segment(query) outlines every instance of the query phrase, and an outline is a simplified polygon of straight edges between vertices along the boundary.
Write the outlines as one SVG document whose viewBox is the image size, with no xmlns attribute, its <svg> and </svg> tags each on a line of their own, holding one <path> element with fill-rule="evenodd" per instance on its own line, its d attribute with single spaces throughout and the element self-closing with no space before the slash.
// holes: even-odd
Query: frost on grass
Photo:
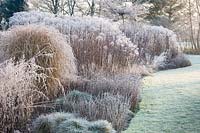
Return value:
<svg viewBox="0 0 200 133">
<path fill-rule="evenodd" d="M 37 70 L 38 74 L 46 75 L 46 79 L 36 79 L 37 84 L 39 89 L 41 90 L 50 97 L 54 97 L 55 96 L 62 91 L 62 87 L 61 83 L 69 83 L 70 81 L 75 79 L 76 71 L 75 58 L 73 54 L 71 46 L 67 42 L 63 35 L 56 30 L 52 28 L 48 27 L 33 25 L 29 25 L 27 26 L 19 26 L 12 28 L 8 31 L 4 33 L 4 38 L 1 40 L 0 45 L 6 49 L 4 52 L 4 60 L 8 59 L 13 58 L 16 63 L 21 59 L 30 60 L 28 59 L 34 58 L 36 64 L 41 67 Z"/>
<path fill-rule="evenodd" d="M 63 121 L 75 118 L 75 116 L 71 114 L 67 113 L 62 113 L 56 112 L 58 113 L 54 113 L 47 115 L 42 115 L 36 119 L 33 123 L 34 128 L 33 128 L 35 133 L 56 133 L 57 129 L 56 131 L 57 126 L 63 122 Z"/>
<path fill-rule="evenodd" d="M 124 97 L 128 97 L 130 101 L 131 105 L 131 108 L 134 110 L 140 98 L 140 90 L 141 84 L 140 82 L 141 78 L 140 76 L 136 76 L 124 74 L 119 74 L 108 76 L 103 75 L 105 74 L 99 73 L 95 73 L 97 74 L 93 75 L 93 78 L 79 85 L 79 84 L 72 85 L 71 89 L 72 88 L 78 90 L 82 92 L 86 92 L 95 96 L 98 96 L 99 94 L 108 93 L 115 95 L 119 94 L 123 96 Z"/>
<path fill-rule="evenodd" d="M 46 132 L 53 133 L 91 133 L 115 133 L 115 132 L 112 127 L 111 124 L 106 121 L 92 121 L 90 122 L 84 119 L 79 118 L 73 114 L 67 113 L 62 113 L 56 112 L 58 113 L 54 113 L 47 115 L 43 115 L 39 117 L 34 121 L 33 126 L 34 124 L 34 129 L 33 129 L 35 133 L 42 133 Z"/>
<path fill-rule="evenodd" d="M 131 41 L 138 46 L 140 61 L 144 63 L 144 64 L 153 65 L 158 65 L 153 67 L 155 67 L 155 69 L 160 70 L 176 68 L 188 66 L 191 64 L 188 59 L 184 56 L 178 47 L 178 44 L 176 34 L 172 31 L 168 29 L 164 28 L 160 26 L 153 26 L 137 23 L 127 23 L 121 26 L 122 31 L 126 34 L 127 37 L 131 38 Z M 178 61 L 177 62 L 177 63 L 174 62 Z"/>
<path fill-rule="evenodd" d="M 103 18 L 91 17 L 71 17 L 67 16 L 63 17 L 55 17 L 51 14 L 36 12 L 21 12 L 15 14 L 10 20 L 10 25 L 13 26 L 18 25 L 35 24 L 46 25 L 51 26 L 57 29 L 62 33 L 66 35 L 74 51 L 76 57 L 78 61 L 78 69 L 81 75 L 87 75 L 90 69 L 94 68 L 95 69 L 101 69 L 111 71 L 109 72 L 115 71 L 119 71 L 119 68 L 128 67 L 135 63 L 138 54 L 137 50 L 137 46 L 132 43 L 129 38 L 126 37 L 119 28 L 119 24 L 115 23 L 108 19 Z"/>
<path fill-rule="evenodd" d="M 16 129 L 21 128 L 25 128 L 26 123 L 30 117 L 33 110 L 34 102 L 38 101 L 38 99 L 43 99 L 47 100 L 49 98 L 45 96 L 45 94 L 39 91 L 37 90 L 39 90 L 35 84 L 34 80 L 37 78 L 43 79 L 46 78 L 45 75 L 37 74 L 36 71 L 40 66 L 35 65 L 34 60 L 32 59 L 28 60 L 30 61 L 21 60 L 17 63 L 10 59 L 0 64 L 0 119 L 0 130 L 4 132 L 13 132 L 15 128 Z"/>
<path fill-rule="evenodd" d="M 68 94 L 65 98 L 62 99 L 62 101 L 56 101 L 57 106 L 61 106 L 63 108 L 59 108 L 59 111 L 62 111 L 74 113 L 79 115 L 79 116 L 87 118 L 87 119 L 92 121 L 101 119 L 109 121 L 112 124 L 113 128 L 119 131 L 126 129 L 131 118 L 132 118 L 133 114 L 129 109 L 131 108 L 131 101 L 129 97 L 124 97 L 118 94 L 116 95 L 111 94 L 107 93 L 102 93 L 95 97 L 95 96 L 90 95 L 90 98 L 84 99 L 82 97 L 80 94 L 81 94 L 88 97 L 89 94 L 81 92 L 80 91 L 77 100 L 73 100 L 69 98 L 73 92 L 72 90 L 72 92 Z M 81 99 L 83 100 L 78 100 Z"/>
<path fill-rule="evenodd" d="M 139 53 L 141 57 L 146 62 L 151 63 L 155 56 L 159 56 L 162 53 L 168 51 L 172 52 L 174 55 L 178 54 L 178 49 L 176 37 L 176 34 L 172 31 L 162 27 L 146 25 L 138 23 L 127 23 L 121 26 L 122 31 L 126 34 L 127 37 L 131 38 L 131 41 L 138 46 L 139 50 Z"/>
<path fill-rule="evenodd" d="M 72 35 L 73 38 L 79 36 L 79 34 L 88 33 L 86 32 L 91 32 L 93 33 L 98 32 L 98 36 L 96 37 L 103 37 L 99 39 L 102 40 L 107 36 L 114 37 L 116 37 L 119 41 L 121 37 L 124 38 L 124 45 L 135 48 L 135 45 L 130 42 L 128 38 L 125 37 L 119 28 L 119 24 L 108 19 L 104 18 L 86 16 L 82 17 L 63 16 L 59 17 L 55 17 L 54 15 L 47 13 L 32 11 L 28 12 L 23 12 L 15 13 L 13 17 L 10 18 L 10 26 L 20 25 L 35 24 L 41 24 L 45 25 L 52 26 L 57 29 L 62 33 L 66 34 L 67 35 Z M 121 42 L 116 44 L 121 45 Z"/>
</svg>

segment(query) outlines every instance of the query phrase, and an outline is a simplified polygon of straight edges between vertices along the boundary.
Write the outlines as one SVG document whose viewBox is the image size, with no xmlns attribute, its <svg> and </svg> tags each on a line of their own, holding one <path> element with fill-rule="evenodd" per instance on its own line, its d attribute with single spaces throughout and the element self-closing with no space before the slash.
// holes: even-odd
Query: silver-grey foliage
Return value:
<svg viewBox="0 0 200 133">
<path fill-rule="evenodd" d="M 33 132 L 36 133 L 113 133 L 115 132 L 112 127 L 110 123 L 106 121 L 92 121 L 90 122 L 84 119 L 79 118 L 72 114 L 67 113 L 57 112 L 58 113 L 54 113 L 47 115 L 43 115 L 39 117 L 35 120 L 33 124 L 34 126 Z"/>
</svg>

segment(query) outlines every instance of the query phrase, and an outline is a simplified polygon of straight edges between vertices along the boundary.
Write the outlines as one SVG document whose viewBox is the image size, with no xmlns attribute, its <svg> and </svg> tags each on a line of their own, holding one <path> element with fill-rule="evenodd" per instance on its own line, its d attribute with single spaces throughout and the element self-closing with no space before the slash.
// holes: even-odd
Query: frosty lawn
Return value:
<svg viewBox="0 0 200 133">
<path fill-rule="evenodd" d="M 143 90 L 142 95 L 143 99 L 140 105 L 140 110 L 132 121 L 128 130 L 123 133 L 200 133 L 200 56 L 188 56 L 192 62 L 194 66 L 174 70 L 164 71 L 156 73 L 151 76 L 144 79 L 145 86 Z"/>
</svg>

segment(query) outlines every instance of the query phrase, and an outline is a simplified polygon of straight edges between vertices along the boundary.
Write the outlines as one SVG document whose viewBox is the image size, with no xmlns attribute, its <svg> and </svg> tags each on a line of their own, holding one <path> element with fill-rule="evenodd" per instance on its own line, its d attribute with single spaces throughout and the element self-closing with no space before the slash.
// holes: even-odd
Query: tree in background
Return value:
<svg viewBox="0 0 200 133">
<path fill-rule="evenodd" d="M 89 8 L 89 14 L 92 16 L 94 16 L 95 12 L 95 0 L 87 0 L 87 1 Z"/>
<path fill-rule="evenodd" d="M 144 0 L 141 2 L 149 2 L 149 4 L 151 4 L 150 8 L 149 9 L 149 13 L 148 13 L 146 18 L 150 20 L 152 20 L 159 16 L 163 15 L 163 9 L 166 4 L 166 1 L 168 0 Z"/>
<path fill-rule="evenodd" d="M 112 16 L 112 15 L 116 16 L 120 16 L 123 20 L 128 16 L 133 16 L 142 10 L 143 10 L 143 7 L 141 5 L 139 10 L 139 8 L 138 8 L 140 4 L 137 2 L 141 0 L 30 0 L 30 4 L 31 3 L 33 8 L 43 11 L 46 11 L 54 14 L 58 14 L 65 15 L 67 14 L 71 16 L 75 15 L 79 15 L 102 16 Z"/>
<path fill-rule="evenodd" d="M 42 2 L 44 6 L 41 8 L 45 8 L 49 10 L 49 12 L 53 13 L 54 14 L 58 14 L 60 9 L 59 10 L 61 2 L 60 0 L 41 0 L 41 2 Z"/>
<path fill-rule="evenodd" d="M 104 14 L 110 14 L 110 15 L 112 18 L 114 14 L 115 15 L 117 19 L 122 19 L 123 23 L 125 22 L 125 19 L 130 19 L 135 20 L 138 18 L 136 17 L 143 16 L 145 13 L 146 15 L 146 9 L 143 5 L 138 2 L 140 0 L 104 0 L 104 7 L 106 11 Z"/>
<path fill-rule="evenodd" d="M 26 1 L 27 0 L 5 0 L 1 2 L 0 5 L 0 16 L 8 21 L 9 18 L 16 12 L 24 11 L 28 9 L 28 5 Z"/>
<path fill-rule="evenodd" d="M 75 12 L 75 8 L 77 3 L 77 0 L 30 0 L 30 2 L 32 5 L 34 9 L 38 9 L 39 10 L 48 12 L 52 13 L 56 15 L 60 14 L 64 15 L 69 14 L 67 15 L 73 16 Z"/>
<path fill-rule="evenodd" d="M 150 4 L 149 13 L 147 15 L 146 19 L 150 21 L 152 24 L 157 25 L 163 26 L 168 28 L 172 28 L 170 27 L 179 20 L 179 14 L 181 10 L 182 10 L 184 6 L 183 7 L 183 2 L 180 0 L 142 0 L 142 2 L 148 2 Z"/>
<path fill-rule="evenodd" d="M 190 37 L 190 41 L 192 45 L 192 48 L 196 50 L 200 50 L 200 4 L 199 0 L 187 0 L 187 6 L 189 21 L 189 25 Z"/>
</svg>

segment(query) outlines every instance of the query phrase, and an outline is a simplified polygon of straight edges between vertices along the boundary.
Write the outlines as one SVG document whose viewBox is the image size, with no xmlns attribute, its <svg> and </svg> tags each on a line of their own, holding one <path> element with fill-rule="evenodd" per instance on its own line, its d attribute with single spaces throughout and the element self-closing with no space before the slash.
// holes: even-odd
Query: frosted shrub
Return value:
<svg viewBox="0 0 200 133">
<path fill-rule="evenodd" d="M 110 20 L 104 18 L 90 17 L 71 17 L 67 16 L 63 17 L 55 17 L 51 14 L 36 12 L 21 12 L 15 14 L 10 20 L 10 26 L 18 25 L 33 24 L 31 23 L 52 26 L 59 30 L 62 33 L 66 35 L 70 43 L 73 48 L 75 55 L 78 61 L 78 69 L 81 75 L 88 75 L 89 70 L 98 69 L 108 70 L 109 72 L 118 71 L 118 69 L 130 66 L 136 62 L 137 56 L 137 47 L 123 34 L 119 28 L 119 24 L 115 23 Z"/>
<path fill-rule="evenodd" d="M 125 129 L 133 115 L 130 110 L 135 111 L 138 107 L 138 103 L 140 100 L 139 87 L 140 89 L 140 77 L 136 76 L 128 75 L 122 75 L 106 76 L 99 74 L 98 74 L 88 81 L 84 81 L 83 83 L 73 85 L 72 88 L 84 92 L 88 92 L 88 93 L 93 95 L 93 98 L 89 100 L 73 101 L 66 99 L 66 101 L 63 105 L 63 109 L 66 111 L 73 112 L 79 114 L 83 117 L 85 117 L 90 120 L 102 119 L 107 120 L 112 123 L 113 127 L 118 131 L 121 131 Z M 67 107 L 71 107 L 70 109 Z"/>
<path fill-rule="evenodd" d="M 92 122 L 89 126 L 89 128 L 88 126 L 89 131 L 97 133 L 112 133 L 116 132 L 112 129 L 112 125 L 108 122 L 104 120 L 100 120 L 98 121 Z"/>
<path fill-rule="evenodd" d="M 112 35 L 117 35 L 121 34 L 121 32 L 116 23 L 113 24 L 109 19 L 93 17 L 86 16 L 82 17 L 78 17 L 64 16 L 56 17 L 52 14 L 48 13 L 33 11 L 29 11 L 31 12 L 21 12 L 15 13 L 13 17 L 11 17 L 9 22 L 10 26 L 20 25 L 35 24 L 43 24 L 55 27 L 56 28 L 63 33 L 70 35 L 71 33 L 73 36 L 73 32 L 83 31 L 81 32 L 87 31 L 91 31 L 95 32 L 96 31 L 100 31 L 103 33 L 104 33 Z"/>
<path fill-rule="evenodd" d="M 162 53 L 158 56 L 155 56 L 153 63 L 154 67 L 158 70 L 161 70 L 165 68 L 167 64 L 167 54 L 168 53 L 164 52 Z"/>
<path fill-rule="evenodd" d="M 189 59 L 186 58 L 184 54 L 180 53 L 175 57 L 174 58 L 170 58 L 170 54 L 166 52 L 163 53 L 159 56 L 154 59 L 154 65 L 155 69 L 160 70 L 172 69 L 184 67 L 189 66 L 191 66 L 191 61 L 190 63 Z"/>
<path fill-rule="evenodd" d="M 81 119 L 77 119 L 78 118 L 74 119 L 70 119 L 63 122 L 58 126 L 56 130 L 58 131 L 55 133 L 65 133 L 63 132 L 68 133 L 87 133 L 87 132 L 89 133 L 88 128 L 87 130 L 89 123 L 89 122 L 85 120 Z"/>
<path fill-rule="evenodd" d="M 116 95 L 111 94 L 107 93 L 103 93 L 105 94 L 100 94 L 96 97 L 94 97 L 88 100 L 83 99 L 85 100 L 77 101 L 71 100 L 67 98 L 66 97 L 65 101 L 61 103 L 62 105 L 62 111 L 64 111 L 74 113 L 79 115 L 82 117 L 86 117 L 87 119 L 92 121 L 101 119 L 104 120 L 108 120 L 117 131 L 121 131 L 125 129 L 127 127 L 130 120 L 133 117 L 131 111 L 129 110 L 131 106 L 130 99 L 129 97 L 124 97 L 118 94 Z M 57 104 L 59 104 L 58 101 Z"/>
<path fill-rule="evenodd" d="M 171 63 L 174 63 L 177 69 L 178 66 L 178 68 L 183 67 L 191 66 L 192 65 L 189 59 L 187 58 L 186 57 L 183 53 L 179 53 L 181 54 L 178 54 L 175 58 L 171 59 Z"/>
<path fill-rule="evenodd" d="M 56 112 L 58 113 L 54 113 L 47 115 L 42 115 L 39 117 L 33 122 L 34 130 L 35 133 L 56 133 L 57 129 L 57 125 L 58 127 L 60 123 L 61 124 L 63 121 L 75 118 L 76 117 L 72 114 L 66 113 L 60 113 Z"/>
<path fill-rule="evenodd" d="M 34 128 L 33 131 L 35 133 L 95 133 L 113 133 L 115 132 L 112 127 L 111 124 L 106 121 L 92 121 L 90 122 L 86 120 L 77 117 L 73 114 L 67 113 L 62 113 L 56 112 L 58 113 L 54 113 L 47 115 L 43 115 L 37 118 L 33 123 Z"/>
<path fill-rule="evenodd" d="M 42 99 L 47 100 L 48 98 L 41 92 L 37 90 L 39 90 L 35 85 L 34 79 L 38 78 L 43 79 L 47 77 L 44 75 L 37 74 L 36 71 L 39 67 L 40 66 L 35 65 L 34 61 L 35 60 L 31 59 L 28 61 L 20 60 L 17 64 L 12 61 L 13 60 L 8 60 L 0 64 L 0 119 L 0 131 L 5 132 L 14 132 L 14 128 L 19 130 L 27 127 L 25 127 L 25 126 L 30 117 L 33 110 L 34 104 L 34 102 L 39 101 L 37 100 Z"/>
<path fill-rule="evenodd" d="M 130 111 L 129 110 L 131 106 L 130 101 L 128 97 L 124 97 L 118 94 L 119 95 L 114 95 L 107 93 L 103 93 L 105 94 L 100 95 L 93 101 L 89 103 L 89 113 L 87 114 L 87 118 L 91 119 L 89 120 L 97 119 L 101 119 L 109 121 L 112 125 L 114 129 L 115 129 L 119 132 L 123 131 L 128 126 L 130 117 Z"/>
<path fill-rule="evenodd" d="M 77 119 L 73 119 L 67 120 L 63 122 L 58 126 L 57 131 L 56 133 L 65 133 L 63 132 L 68 133 L 115 133 L 115 132 L 112 127 L 112 126 L 109 122 L 101 120 L 92 122 L 89 122 L 83 119 L 81 119 L 75 118 Z"/>
<path fill-rule="evenodd" d="M 0 46 L 6 47 L 4 54 L 5 59 L 13 58 L 16 63 L 23 58 L 27 60 L 34 57 L 36 64 L 42 68 L 37 70 L 38 74 L 42 74 L 46 75 L 47 79 L 36 79 L 37 85 L 39 89 L 50 97 L 54 97 L 61 91 L 62 87 L 61 83 L 69 83 L 75 77 L 76 71 L 75 58 L 73 54 L 71 46 L 67 44 L 66 38 L 56 30 L 51 28 L 47 28 L 43 26 L 30 25 L 28 26 L 19 26 L 11 29 L 5 33 L 5 36 L 0 43 Z"/>
<path fill-rule="evenodd" d="M 138 23 L 127 23 L 121 26 L 122 31 L 126 34 L 127 37 L 131 38 L 131 41 L 138 46 L 140 56 L 144 62 L 145 63 L 152 63 L 152 60 L 153 62 L 155 56 L 160 56 L 161 54 L 161 53 L 169 51 L 172 53 L 172 57 L 169 58 L 171 58 L 175 57 L 178 53 L 178 49 L 176 37 L 176 34 L 172 31 L 162 27 L 156 26 L 151 26 Z"/>
<path fill-rule="evenodd" d="M 129 97 L 132 111 L 133 110 L 135 109 L 140 99 L 140 81 L 141 77 L 139 76 L 128 75 L 124 74 L 120 74 L 108 76 L 106 76 L 103 74 L 95 74 L 92 79 L 84 82 L 80 84 L 76 84 L 70 87 L 83 92 L 87 92 L 90 94 L 97 96 L 100 94 L 104 93 L 108 93 L 107 92 L 112 94 L 115 95 L 119 94 L 125 97 Z"/>
<path fill-rule="evenodd" d="M 69 92 L 66 96 L 61 98 L 57 99 L 55 103 L 57 107 L 60 110 L 58 111 L 62 110 L 60 111 L 64 110 L 68 112 L 73 112 L 73 108 L 75 104 L 76 106 L 77 102 L 79 104 L 81 102 L 88 101 L 88 102 L 93 99 L 92 95 L 91 95 L 87 93 L 74 90 L 74 91 Z"/>
</svg>

